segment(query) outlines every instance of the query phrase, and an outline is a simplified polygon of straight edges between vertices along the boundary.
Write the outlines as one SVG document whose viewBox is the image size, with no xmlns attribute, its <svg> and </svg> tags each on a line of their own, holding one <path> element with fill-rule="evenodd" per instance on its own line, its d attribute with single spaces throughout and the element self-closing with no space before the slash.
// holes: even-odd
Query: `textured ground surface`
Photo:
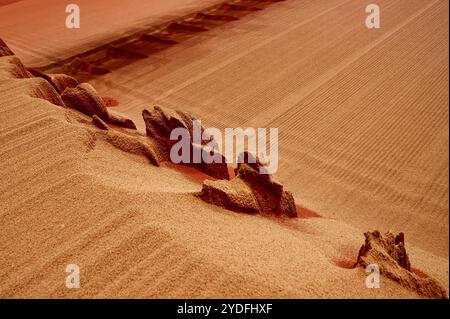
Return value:
<svg viewBox="0 0 450 319">
<path fill-rule="evenodd" d="M 204 203 L 191 194 L 201 189 L 201 182 L 173 169 L 151 167 L 145 158 L 124 153 L 92 137 L 85 125 L 60 108 L 22 94 L 27 80 L 5 80 L 0 82 L 0 203 L 0 296 L 155 297 L 418 297 L 392 282 L 383 280 L 382 289 L 374 291 L 364 288 L 364 270 L 342 268 L 356 259 L 357 252 L 364 239 L 363 232 L 376 229 L 404 232 L 412 266 L 448 285 L 448 2 L 443 0 L 380 0 L 383 27 L 379 30 L 367 30 L 364 25 L 366 0 L 287 0 L 189 38 L 140 60 L 125 63 L 108 74 L 92 78 L 91 82 L 103 95 L 114 97 L 120 104 L 113 109 L 131 116 L 142 130 L 143 124 L 140 114 L 143 108 L 156 104 L 191 112 L 203 119 L 204 124 L 221 128 L 243 126 L 278 127 L 280 131 L 280 158 L 279 178 L 294 194 L 297 202 L 319 213 L 323 218 L 279 220 L 233 213 Z M 26 29 L 4 28 L 5 9 L 11 10 L 22 2 L 0 7 L 0 34 L 26 63 L 54 63 L 43 48 L 59 48 L 64 35 L 26 38 Z M 64 287 L 64 266 L 76 262 L 82 269 L 82 290 L 70 291 Z"/>
<path fill-rule="evenodd" d="M 441 256 L 448 257 L 448 17 L 446 1 L 380 1 L 383 17 L 381 30 L 368 31 L 363 24 L 365 1 L 286 1 L 198 37 L 93 81 L 94 85 L 103 93 L 120 99 L 119 110 L 133 116 L 141 127 L 140 112 L 148 104 L 159 104 L 196 113 L 208 125 L 218 127 L 279 127 L 281 164 L 279 171 L 285 182 L 306 205 L 327 216 L 340 219 L 362 228 L 389 229 L 406 232 L 414 243 Z"/>
</svg>

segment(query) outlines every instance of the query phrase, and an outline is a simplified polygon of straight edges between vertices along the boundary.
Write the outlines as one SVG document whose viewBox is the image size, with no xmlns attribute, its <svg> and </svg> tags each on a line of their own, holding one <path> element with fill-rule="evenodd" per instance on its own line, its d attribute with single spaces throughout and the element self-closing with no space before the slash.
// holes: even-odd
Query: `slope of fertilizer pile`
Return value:
<svg viewBox="0 0 450 319">
<path fill-rule="evenodd" d="M 111 96 L 120 102 L 113 110 L 132 119 L 139 131 L 119 127 L 63 106 L 62 94 L 43 77 L 36 78 L 0 42 L 0 203 L 0 297 L 235 297 L 420 298 L 413 289 L 382 276 L 382 289 L 366 289 L 364 267 L 354 267 L 366 231 L 376 229 L 406 233 L 411 273 L 436 280 L 446 288 L 448 283 L 448 1 L 380 0 L 383 10 L 383 28 L 370 33 L 363 27 L 365 0 L 289 1 L 274 4 L 266 10 L 257 11 L 195 36 L 132 63 L 106 66 L 113 71 L 104 75 L 91 75 L 91 84 L 101 96 Z M 220 128 L 246 126 L 280 128 L 280 165 L 277 176 L 300 204 L 298 218 L 240 214 L 203 201 L 198 195 L 209 176 L 189 167 L 181 168 L 154 160 L 154 145 L 145 134 L 142 111 L 154 105 L 185 111 L 201 118 L 204 124 Z M 22 28 L 9 28 L 7 37 L 31 65 L 55 63 L 35 43 L 57 49 L 46 36 L 23 39 Z M 82 289 L 70 290 L 65 287 L 65 265 L 73 263 L 80 265 Z M 4 17 L 28 2 L 21 1 L 0 7 L 2 36 Z M 80 48 L 55 52 L 69 57 Z M 174 32 L 192 25 L 186 24 L 171 26 Z M 99 38 L 85 47 L 99 47 Z"/>
</svg>

